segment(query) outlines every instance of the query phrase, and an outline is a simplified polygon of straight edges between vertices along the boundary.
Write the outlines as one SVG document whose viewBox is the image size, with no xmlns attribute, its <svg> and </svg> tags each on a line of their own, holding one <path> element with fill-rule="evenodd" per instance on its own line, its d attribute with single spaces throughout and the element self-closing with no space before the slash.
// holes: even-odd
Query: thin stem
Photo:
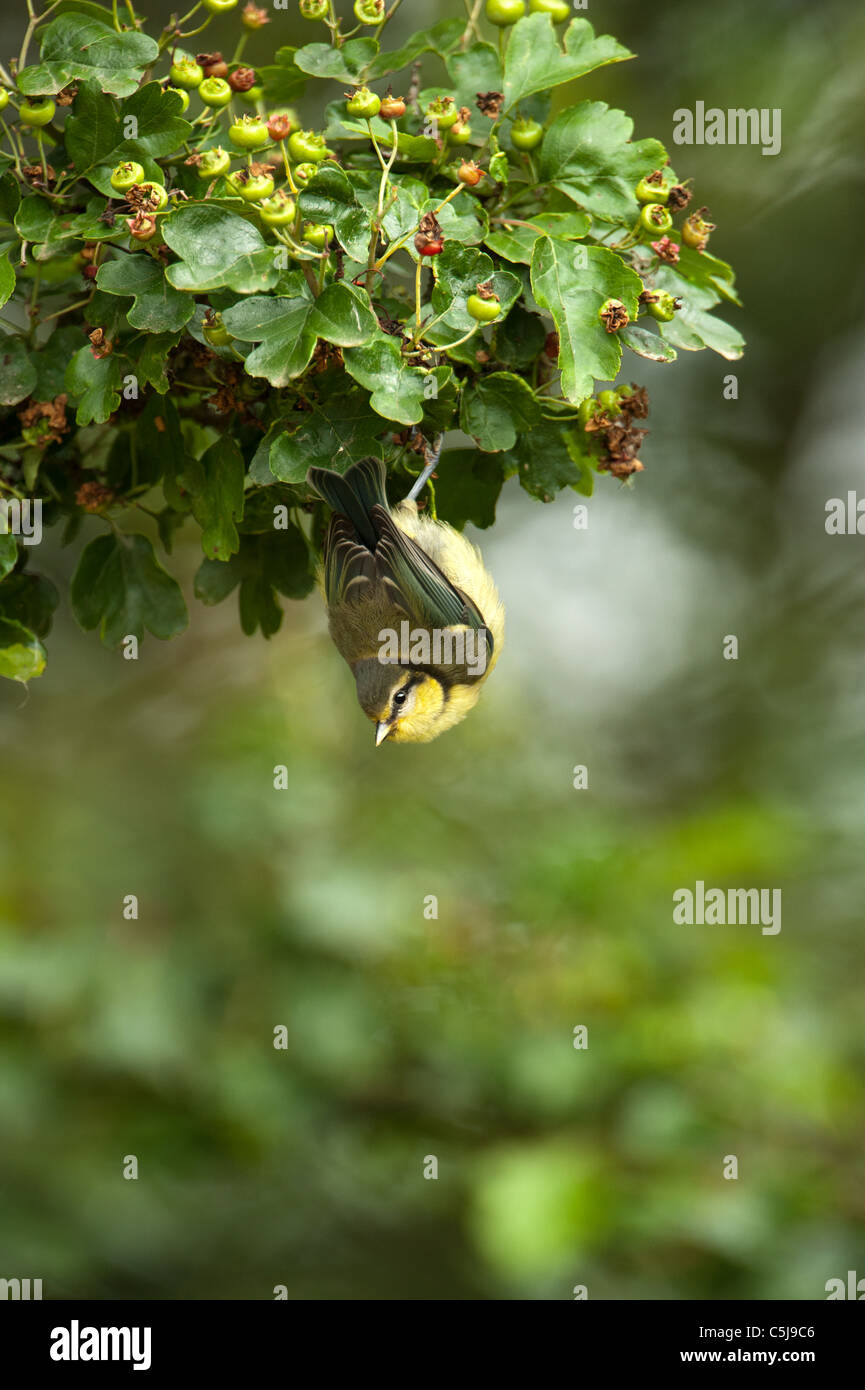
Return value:
<svg viewBox="0 0 865 1390">
<path fill-rule="evenodd" d="M 475 324 L 470 331 L 460 338 L 451 343 L 442 345 L 435 345 L 436 352 L 447 352 L 469 340 L 478 330 L 479 324 Z"/>
<path fill-rule="evenodd" d="M 201 7 L 203 0 L 199 0 L 177 23 L 173 28 L 172 32 L 175 30 L 182 30 L 184 24 L 189 21 L 192 17 Z"/>
<path fill-rule="evenodd" d="M 43 324 L 58 318 L 66 314 L 87 306 L 90 304 L 92 296 L 86 298 L 78 301 L 42 318 L 40 321 Z"/>
<path fill-rule="evenodd" d="M 8 141 L 13 153 L 13 158 L 19 178 L 21 177 L 20 157 L 11 132 L 4 121 L 0 117 L 0 125 Z"/>
<path fill-rule="evenodd" d="M 397 132 L 394 130 L 394 136 L 393 149 L 390 158 L 384 168 L 383 171 L 379 189 L 377 215 L 380 220 L 383 215 L 385 194 L 390 173 L 392 170 L 398 150 L 398 143 Z"/>
<path fill-rule="evenodd" d="M 481 38 L 478 26 L 478 21 L 483 4 L 483 0 L 475 0 L 472 6 L 472 0 L 464 0 L 467 16 L 467 24 L 460 41 L 460 47 L 466 48 L 473 32 L 477 38 Z"/>
<path fill-rule="evenodd" d="M 34 262 L 34 275 L 28 311 L 29 323 L 27 334 L 28 343 L 32 345 L 38 323 L 38 314 L 37 303 L 41 277 L 41 267 L 39 262 Z"/>
<path fill-rule="evenodd" d="M 422 284 L 423 262 L 419 257 L 417 264 L 415 282 L 416 324 L 418 331 L 421 327 L 422 319 Z"/>
<path fill-rule="evenodd" d="M 195 29 L 187 31 L 179 35 L 179 39 L 185 39 L 198 34 L 204 30 L 212 21 L 214 17 L 213 15 L 209 15 L 202 25 Z"/>
<path fill-rule="evenodd" d="M 43 185 L 47 188 L 48 181 L 43 138 L 41 130 L 37 128 L 36 139 L 41 166 Z"/>
<path fill-rule="evenodd" d="M 388 167 L 381 152 L 378 142 L 372 128 L 371 120 L 367 119 L 366 123 L 368 128 L 370 137 L 378 158 L 382 170 L 386 171 Z M 397 145 L 396 133 L 394 130 L 394 145 Z"/>
<path fill-rule="evenodd" d="M 19 74 L 26 65 L 26 59 L 28 48 L 34 32 L 38 26 L 59 4 L 61 0 L 54 0 L 48 7 L 41 16 L 35 15 L 32 0 L 27 0 L 28 13 L 30 17 L 19 54 L 16 70 Z"/>
<path fill-rule="evenodd" d="M 419 342 L 425 336 L 428 331 L 444 318 L 447 311 L 434 315 L 423 323 L 418 330 L 416 330 L 411 340 L 412 346 Z"/>
</svg>

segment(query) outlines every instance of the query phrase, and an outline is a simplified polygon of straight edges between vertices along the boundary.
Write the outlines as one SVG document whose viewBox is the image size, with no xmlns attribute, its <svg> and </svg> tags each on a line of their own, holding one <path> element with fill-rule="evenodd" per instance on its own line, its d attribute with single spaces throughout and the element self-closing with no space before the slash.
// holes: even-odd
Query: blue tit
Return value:
<svg viewBox="0 0 865 1390">
<path fill-rule="evenodd" d="M 414 494 L 391 509 L 386 493 L 386 471 L 382 462 L 370 457 L 350 467 L 344 475 L 320 468 L 309 469 L 307 482 L 330 506 L 333 513 L 325 541 L 319 580 L 328 607 L 330 632 L 336 647 L 354 674 L 359 704 L 376 729 L 376 743 L 429 742 L 461 721 L 477 703 L 483 686 L 500 657 L 504 639 L 504 608 L 478 549 L 450 525 L 419 514 Z"/>
</svg>

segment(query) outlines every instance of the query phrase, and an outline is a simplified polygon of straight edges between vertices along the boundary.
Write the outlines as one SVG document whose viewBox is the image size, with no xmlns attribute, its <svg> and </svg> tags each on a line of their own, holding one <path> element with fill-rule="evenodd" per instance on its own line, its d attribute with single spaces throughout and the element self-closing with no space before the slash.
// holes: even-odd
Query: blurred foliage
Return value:
<svg viewBox="0 0 865 1390">
<path fill-rule="evenodd" d="M 819 1298 L 828 1279 L 863 1265 L 862 838 L 864 834 L 861 538 L 827 538 L 822 506 L 861 479 L 857 386 L 865 359 L 858 235 L 863 203 L 845 142 L 862 121 L 862 20 L 845 6 L 766 3 L 758 16 L 741 0 L 725 6 L 613 4 L 607 25 L 641 55 L 615 77 L 642 134 L 697 99 L 784 107 L 784 153 L 772 162 L 753 150 L 692 150 L 689 171 L 721 191 L 711 213 L 732 230 L 753 351 L 739 369 L 740 401 L 723 402 L 719 367 L 695 362 L 667 386 L 662 365 L 650 371 L 670 425 L 649 439 L 639 488 L 590 500 L 590 531 L 577 533 L 561 500 L 530 518 L 505 495 L 488 557 L 510 610 L 509 648 L 476 716 L 432 748 L 374 749 L 316 604 L 297 605 L 275 643 L 245 643 L 228 612 L 207 610 L 193 631 L 126 664 L 59 617 L 55 661 L 38 690 L 0 694 L 4 784 L 0 862 L 0 1276 L 43 1277 L 46 1297 L 266 1298 L 282 1283 L 294 1299 L 568 1299 L 584 1283 L 591 1299 Z M 674 927 L 671 893 L 701 877 L 707 884 L 781 887 L 784 929 Z M 833 254 L 806 262 L 816 203 L 832 186 Z M 721 636 L 739 633 L 740 661 L 721 661 Z M 573 791 L 571 768 L 588 763 L 589 790 Z M 139 1156 L 139 1181 L 122 1180 L 124 1154 Z M 125 894 L 139 895 L 140 920 L 122 920 Z M 739 1181 L 721 1178 L 724 1155 L 739 1156 Z M 188 589 L 198 559 L 179 544 Z M 68 559 L 58 551 L 45 564 L 59 581 Z M 276 765 L 288 767 L 288 790 L 272 789 Z M 438 1181 L 423 1179 L 425 1156 L 438 1157 Z M 573 1049 L 576 1025 L 588 1027 L 589 1048 Z M 438 895 L 438 920 L 423 916 L 428 894 Z"/>
</svg>

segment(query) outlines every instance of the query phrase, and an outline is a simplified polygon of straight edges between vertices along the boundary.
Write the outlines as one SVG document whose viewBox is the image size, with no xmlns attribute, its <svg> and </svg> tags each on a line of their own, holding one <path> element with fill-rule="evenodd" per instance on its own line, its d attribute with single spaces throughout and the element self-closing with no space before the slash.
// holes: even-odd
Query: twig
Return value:
<svg viewBox="0 0 865 1390">
<path fill-rule="evenodd" d="M 444 434 L 440 432 L 435 441 L 430 455 L 425 452 L 425 456 L 428 460 L 422 472 L 415 481 L 405 500 L 410 502 L 416 500 L 438 465 L 444 438 Z"/>
</svg>

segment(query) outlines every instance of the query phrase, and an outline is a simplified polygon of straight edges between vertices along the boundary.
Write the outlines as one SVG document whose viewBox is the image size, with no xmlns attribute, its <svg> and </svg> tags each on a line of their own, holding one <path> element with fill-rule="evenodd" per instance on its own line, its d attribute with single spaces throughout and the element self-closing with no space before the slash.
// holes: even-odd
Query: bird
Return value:
<svg viewBox="0 0 865 1390">
<path fill-rule="evenodd" d="M 387 499 L 385 465 L 371 456 L 351 465 L 344 474 L 320 467 L 309 468 L 307 483 L 328 504 L 333 512 L 324 542 L 318 580 L 328 609 L 330 637 L 355 676 L 358 703 L 375 728 L 375 743 L 428 743 L 461 722 L 475 705 L 500 656 L 504 641 L 504 607 L 478 548 L 447 523 L 419 513 L 416 499 L 437 463 L 437 451 L 405 499 L 392 508 Z"/>
</svg>

